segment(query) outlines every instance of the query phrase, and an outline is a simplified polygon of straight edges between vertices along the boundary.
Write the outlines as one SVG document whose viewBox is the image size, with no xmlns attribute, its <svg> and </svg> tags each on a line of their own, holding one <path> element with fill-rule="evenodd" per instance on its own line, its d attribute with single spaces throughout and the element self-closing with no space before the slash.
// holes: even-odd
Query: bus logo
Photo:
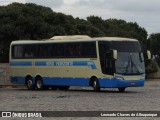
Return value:
<svg viewBox="0 0 160 120">
<path fill-rule="evenodd" d="M 2 117 L 11 117 L 11 112 L 2 112 Z"/>
</svg>

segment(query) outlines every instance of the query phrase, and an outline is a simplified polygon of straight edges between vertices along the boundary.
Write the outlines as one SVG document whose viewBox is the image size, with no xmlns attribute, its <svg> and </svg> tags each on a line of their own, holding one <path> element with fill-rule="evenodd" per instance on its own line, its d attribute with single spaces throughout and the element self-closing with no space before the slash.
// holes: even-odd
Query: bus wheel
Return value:
<svg viewBox="0 0 160 120">
<path fill-rule="evenodd" d="M 61 90 L 67 90 L 71 87 L 69 86 L 59 86 L 57 87 Z"/>
<path fill-rule="evenodd" d="M 44 88 L 43 81 L 41 77 L 37 77 L 36 80 L 36 86 L 37 90 L 43 90 Z"/>
<path fill-rule="evenodd" d="M 99 82 L 97 78 L 94 78 L 92 85 L 94 91 L 100 91 Z"/>
<path fill-rule="evenodd" d="M 32 77 L 27 77 L 26 80 L 26 85 L 28 89 L 29 90 L 33 90 L 35 88 L 33 82 Z"/>
<path fill-rule="evenodd" d="M 125 91 L 125 88 L 123 86 L 122 88 L 118 88 L 119 92 L 121 92 L 121 93 Z"/>
</svg>

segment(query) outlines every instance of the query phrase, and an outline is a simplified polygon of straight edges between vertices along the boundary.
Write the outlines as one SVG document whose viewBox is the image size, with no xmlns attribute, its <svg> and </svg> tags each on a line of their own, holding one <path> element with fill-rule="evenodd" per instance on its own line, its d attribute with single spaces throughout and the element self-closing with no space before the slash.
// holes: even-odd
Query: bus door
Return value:
<svg viewBox="0 0 160 120">
<path fill-rule="evenodd" d="M 110 75 L 114 75 L 115 71 L 115 61 L 117 58 L 117 51 L 116 50 L 112 50 L 106 53 L 105 54 L 105 59 L 104 57 L 105 62 L 104 60 L 105 64 L 104 62 L 105 68 L 105 73 Z"/>
</svg>

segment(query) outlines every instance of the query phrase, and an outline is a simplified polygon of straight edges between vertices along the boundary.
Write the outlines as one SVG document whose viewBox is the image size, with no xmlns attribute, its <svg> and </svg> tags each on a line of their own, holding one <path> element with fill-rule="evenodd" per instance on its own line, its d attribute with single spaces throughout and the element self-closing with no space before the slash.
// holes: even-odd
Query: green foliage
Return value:
<svg viewBox="0 0 160 120">
<path fill-rule="evenodd" d="M 159 72 L 158 71 L 158 65 L 156 61 L 154 60 L 150 60 L 146 61 L 145 65 L 146 63 L 146 77 L 151 73 Z"/>
<path fill-rule="evenodd" d="M 148 39 L 148 46 L 152 51 L 153 54 L 157 54 L 160 55 L 160 33 L 155 33 L 157 34 L 151 34 Z"/>
<path fill-rule="evenodd" d="M 100 17 L 96 16 L 91 16 L 87 17 L 87 20 L 77 18 L 73 18 L 73 16 L 60 13 L 53 12 L 50 8 L 41 6 L 34 4 L 28 3 L 24 4 L 16 3 L 12 3 L 12 4 L 5 6 L 0 6 L 0 53 L 2 61 L 8 62 L 8 58 L 9 48 L 10 42 L 14 40 L 45 39 L 50 38 L 56 35 L 68 35 L 79 34 L 88 35 L 92 37 L 107 36 L 114 36 L 125 37 L 134 38 L 139 40 L 143 47 L 143 49 L 146 49 L 146 45 L 147 33 L 145 29 L 140 27 L 137 23 L 127 22 L 123 20 L 111 19 L 104 20 Z"/>
<path fill-rule="evenodd" d="M 155 33 L 157 34 L 151 34 L 148 39 L 147 42 L 147 46 L 151 51 L 153 55 L 155 55 L 159 56 L 157 59 L 158 65 L 160 65 L 160 33 Z"/>
<path fill-rule="evenodd" d="M 133 23 L 131 22 L 127 23 L 126 21 L 122 20 L 112 19 L 104 20 L 103 21 L 101 17 L 93 16 L 89 16 L 91 17 L 87 17 L 87 19 L 92 25 L 96 27 L 100 30 L 102 31 L 101 37 L 102 36 L 109 36 L 113 37 L 116 36 L 121 37 L 125 37 L 137 39 L 139 40 L 141 44 L 143 49 L 147 49 L 146 46 L 147 35 L 147 31 L 143 28 L 140 27 L 137 23 Z"/>
</svg>

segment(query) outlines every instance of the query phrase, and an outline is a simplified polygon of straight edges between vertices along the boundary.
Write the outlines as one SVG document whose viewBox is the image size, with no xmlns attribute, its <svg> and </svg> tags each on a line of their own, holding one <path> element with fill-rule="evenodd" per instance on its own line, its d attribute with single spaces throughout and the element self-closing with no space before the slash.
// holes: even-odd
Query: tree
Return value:
<svg viewBox="0 0 160 120">
<path fill-rule="evenodd" d="M 154 54 L 156 54 L 160 55 L 160 33 L 154 33 L 156 34 L 151 34 L 148 39 L 148 40 L 150 44 L 147 46 L 152 50 L 150 51 Z"/>
<path fill-rule="evenodd" d="M 147 44 L 148 43 L 147 45 L 148 47 L 151 51 L 153 55 L 158 55 L 159 57 L 157 57 L 157 61 L 160 66 L 160 34 L 160 33 L 153 33 L 155 34 L 151 34 L 148 39 L 147 42 L 148 40 Z"/>
<path fill-rule="evenodd" d="M 120 37 L 124 37 L 137 39 L 139 40 L 141 44 L 143 49 L 147 49 L 146 47 L 147 43 L 146 45 L 147 35 L 147 31 L 143 28 L 141 28 L 136 22 L 132 23 L 134 22 L 129 22 L 127 23 L 126 21 L 119 19 L 121 20 L 114 19 L 110 19 L 104 20 L 100 17 L 94 16 L 89 16 L 88 18 L 87 16 L 87 21 L 93 26 L 97 28 L 101 31 L 101 34 L 99 35 L 103 36 Z"/>
<path fill-rule="evenodd" d="M 87 20 L 78 18 L 74 18 L 70 15 L 66 15 L 62 13 L 58 13 L 54 12 L 51 8 L 46 7 L 30 3 L 23 4 L 19 3 L 12 3 L 12 4 L 5 6 L 0 6 L 0 49 L 1 57 L 3 61 L 8 62 L 9 46 L 12 40 L 26 40 L 35 39 L 33 40 L 42 39 L 47 39 L 52 37 L 56 35 L 72 35 L 76 34 L 81 35 L 88 35 L 91 37 L 112 36 L 122 37 L 126 37 L 138 39 L 143 47 L 143 49 L 146 49 L 147 43 L 146 41 L 147 37 L 147 33 L 145 29 L 140 27 L 137 23 L 127 22 L 124 20 L 110 19 L 104 20 L 100 17 L 96 16 L 91 16 L 87 17 Z"/>
</svg>

